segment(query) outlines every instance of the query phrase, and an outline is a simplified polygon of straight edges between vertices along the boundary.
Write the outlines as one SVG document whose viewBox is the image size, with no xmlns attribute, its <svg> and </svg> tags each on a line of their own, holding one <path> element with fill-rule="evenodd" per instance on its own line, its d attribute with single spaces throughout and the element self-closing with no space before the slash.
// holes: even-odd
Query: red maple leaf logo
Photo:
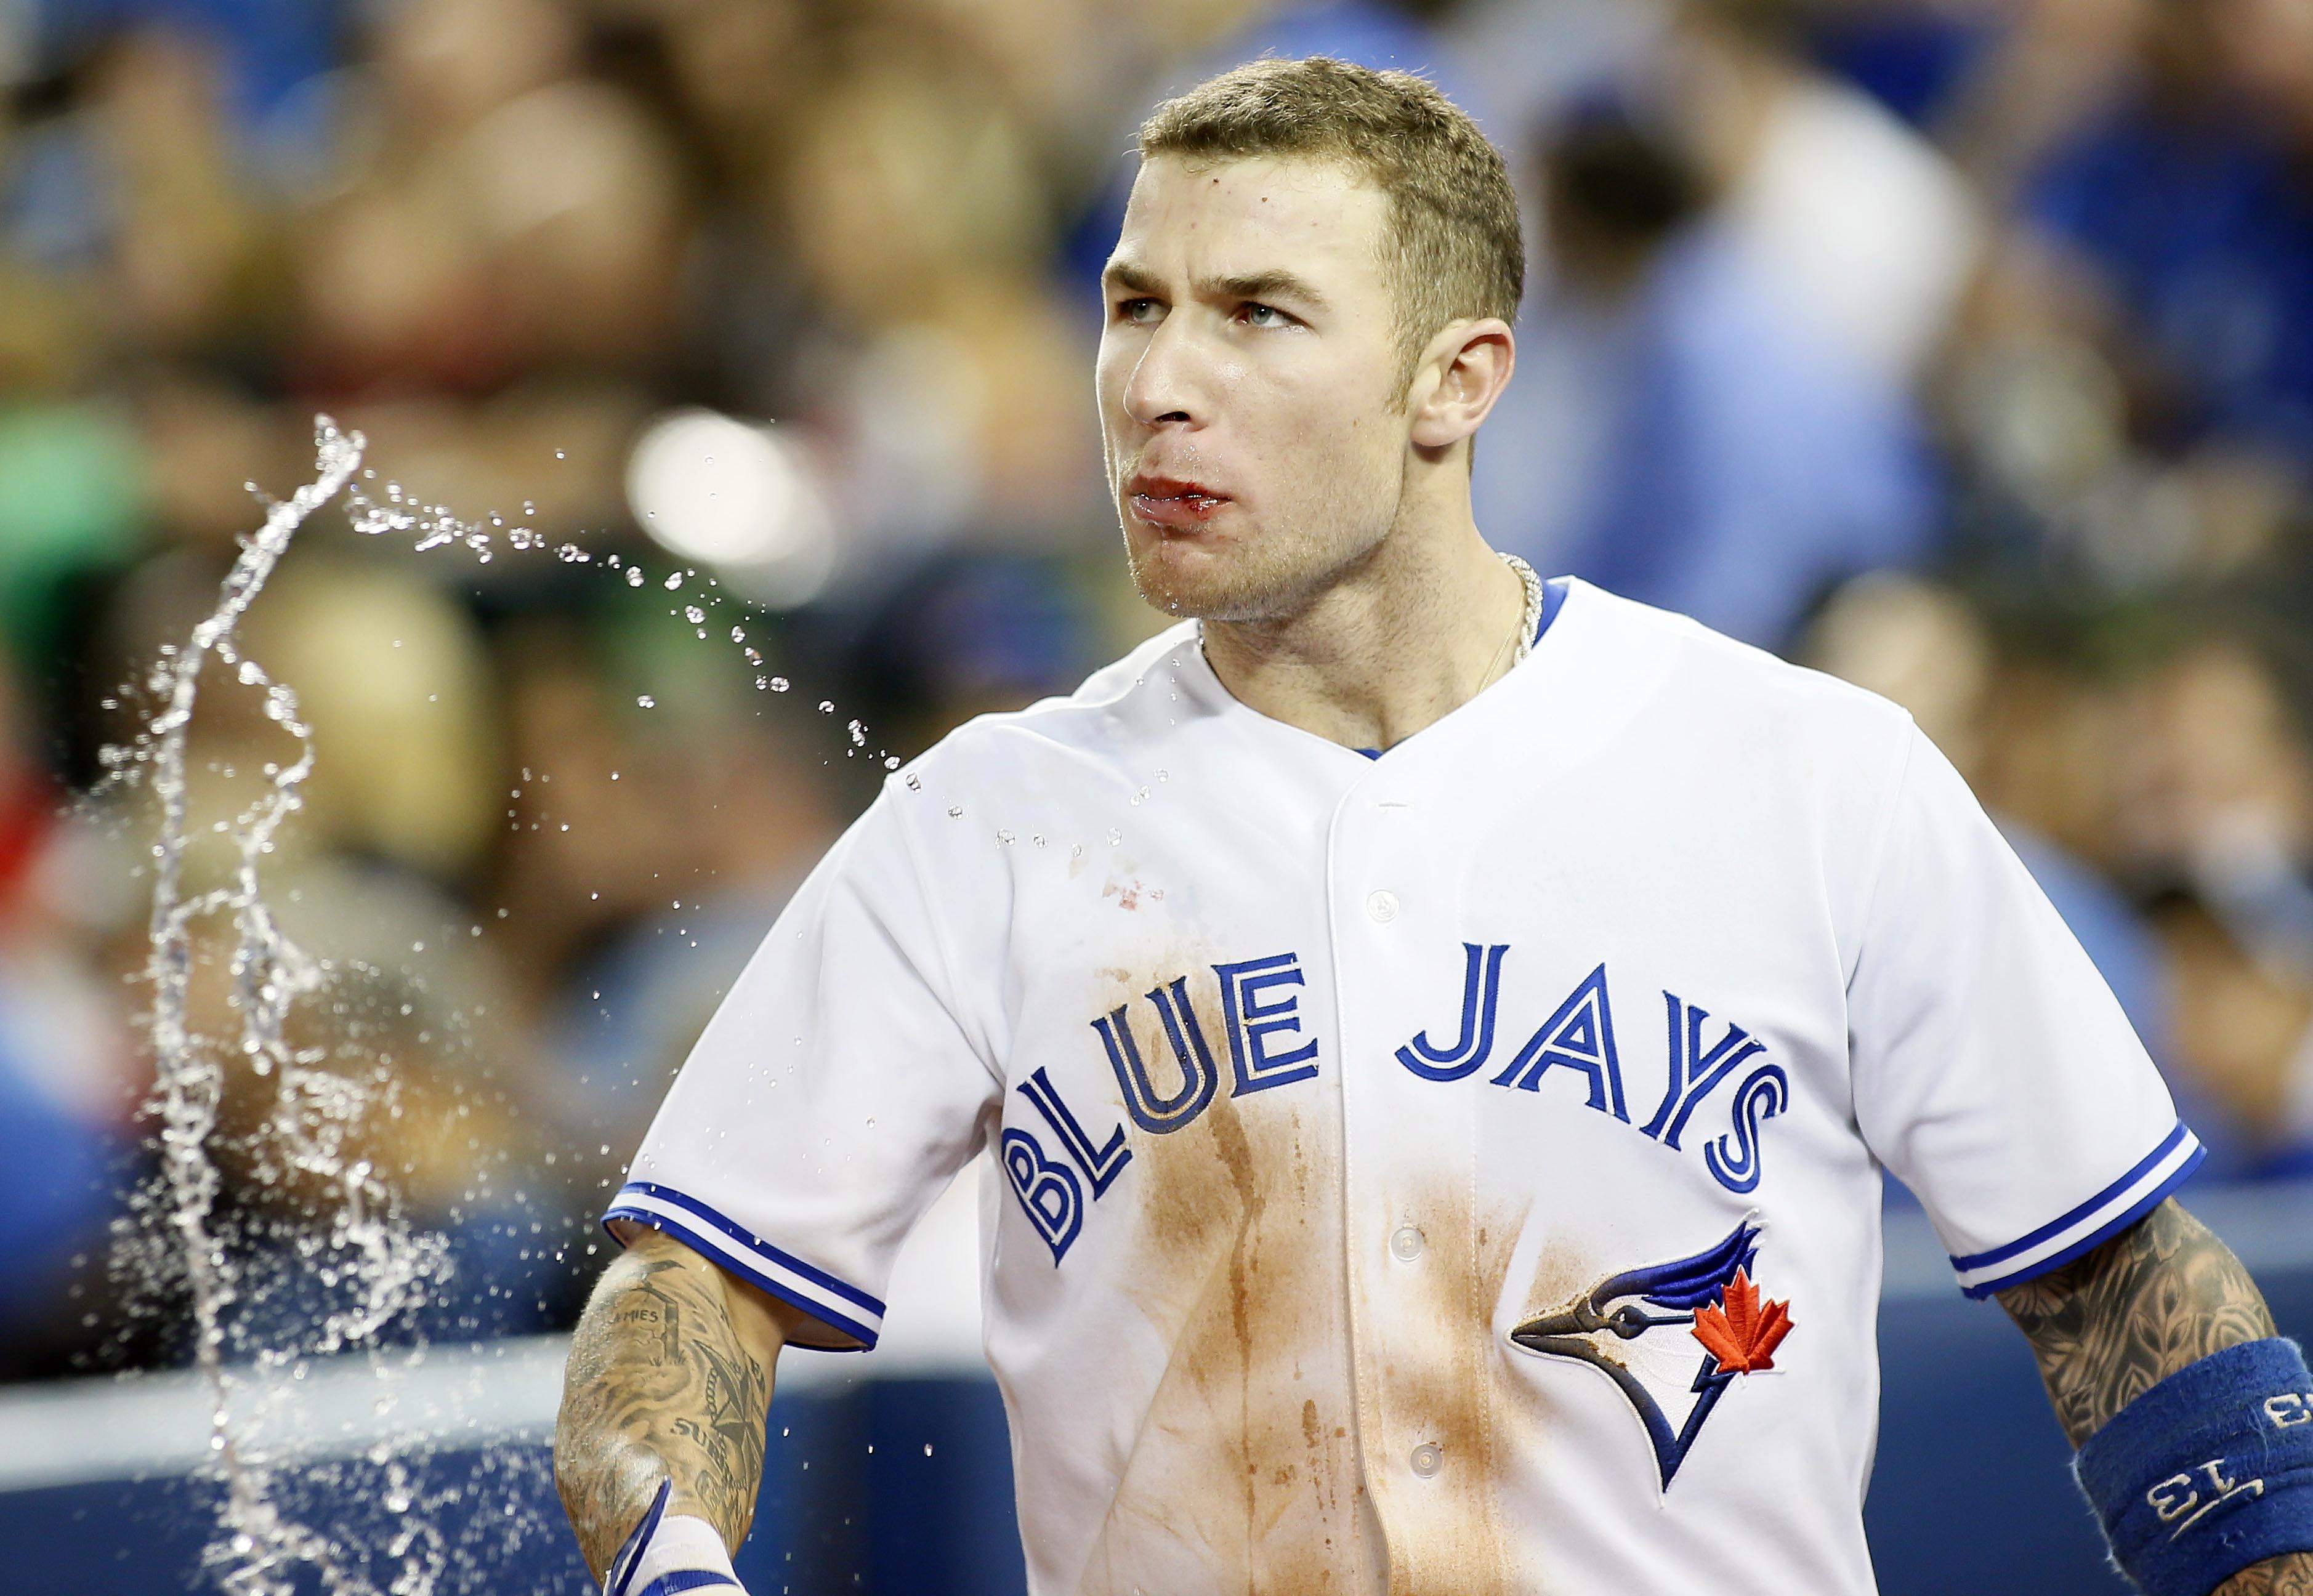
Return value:
<svg viewBox="0 0 2313 1596">
<path fill-rule="evenodd" d="M 1723 1306 L 1704 1306 L 1697 1311 L 1693 1332 L 1726 1372 L 1745 1373 L 1772 1369 L 1772 1354 L 1793 1328 L 1786 1302 L 1769 1301 L 1762 1307 L 1758 1290 L 1740 1267 L 1721 1294 Z"/>
</svg>

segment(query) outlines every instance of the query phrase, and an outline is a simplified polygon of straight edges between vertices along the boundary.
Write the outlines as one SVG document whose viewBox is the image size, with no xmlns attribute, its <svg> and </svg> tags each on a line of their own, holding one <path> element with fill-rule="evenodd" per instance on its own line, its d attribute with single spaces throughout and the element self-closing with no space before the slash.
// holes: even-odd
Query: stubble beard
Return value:
<svg viewBox="0 0 2313 1596">
<path fill-rule="evenodd" d="M 1287 524 L 1240 528 L 1229 545 L 1211 553 L 1173 546 L 1160 535 L 1139 540 L 1130 531 L 1130 511 L 1118 501 L 1130 569 L 1136 590 L 1146 602 L 1172 618 L 1249 625 L 1288 619 L 1301 613 L 1350 573 L 1370 558 L 1393 527 L 1403 495 L 1401 478 L 1385 491 L 1377 482 L 1362 494 L 1341 487 Z"/>
</svg>

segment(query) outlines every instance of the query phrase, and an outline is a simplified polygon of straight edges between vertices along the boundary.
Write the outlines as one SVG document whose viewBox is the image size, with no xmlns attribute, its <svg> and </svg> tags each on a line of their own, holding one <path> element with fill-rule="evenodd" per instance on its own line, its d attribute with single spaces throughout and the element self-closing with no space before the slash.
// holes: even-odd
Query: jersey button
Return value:
<svg viewBox="0 0 2313 1596">
<path fill-rule="evenodd" d="M 1369 917 L 1377 923 L 1386 924 L 1394 920 L 1399 911 L 1399 900 L 1394 893 L 1385 890 L 1378 890 L 1369 894 L 1366 901 L 1366 906 Z"/>
<path fill-rule="evenodd" d="M 1394 1257 L 1402 1262 L 1412 1262 L 1421 1255 L 1425 1246 L 1425 1238 L 1419 1229 L 1410 1224 L 1395 1230 L 1390 1240 L 1390 1250 Z"/>
<path fill-rule="evenodd" d="M 1430 1478 L 1438 1474 L 1442 1465 L 1442 1450 L 1434 1443 L 1424 1443 L 1412 1449 L 1410 1463 L 1413 1472 L 1421 1478 Z"/>
</svg>

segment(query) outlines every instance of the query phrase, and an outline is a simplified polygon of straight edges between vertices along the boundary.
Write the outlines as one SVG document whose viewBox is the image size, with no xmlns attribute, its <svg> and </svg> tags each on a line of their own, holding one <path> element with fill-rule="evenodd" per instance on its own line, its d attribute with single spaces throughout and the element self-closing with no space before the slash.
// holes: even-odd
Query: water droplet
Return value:
<svg viewBox="0 0 2313 1596">
<path fill-rule="evenodd" d="M 696 626 L 705 620 L 705 610 L 697 605 L 685 606 L 683 612 L 686 620 Z"/>
<path fill-rule="evenodd" d="M 825 714 L 831 714 L 835 706 L 831 701 L 822 699 L 818 706 L 819 712 Z"/>
<path fill-rule="evenodd" d="M 630 566 L 626 569 L 625 577 L 628 585 L 638 588 L 644 584 L 645 575 L 639 567 Z"/>
<path fill-rule="evenodd" d="M 1122 838 L 1121 829 L 1112 828 L 1108 833 L 1109 843 L 1113 846 L 1121 845 Z"/>
<path fill-rule="evenodd" d="M 934 1455 L 934 1448 L 932 1444 L 928 1443 L 924 1447 L 924 1455 L 928 1458 Z"/>
<path fill-rule="evenodd" d="M 1000 846 L 1011 846 L 1015 840 L 1015 835 L 1010 829 L 999 828 L 996 833 L 996 839 Z"/>
<path fill-rule="evenodd" d="M 556 460 L 563 460 L 567 458 L 566 452 L 561 450 L 556 450 L 554 453 Z"/>
<path fill-rule="evenodd" d="M 789 682 L 784 677 L 773 676 L 770 680 L 770 689 L 775 692 L 787 692 L 789 688 Z"/>
<path fill-rule="evenodd" d="M 639 706 L 646 709 L 655 707 L 655 699 L 652 695 L 644 694 L 638 697 L 637 702 Z"/>
<path fill-rule="evenodd" d="M 743 627 L 734 625 L 731 629 L 730 637 L 733 644 L 743 644 L 745 640 L 745 634 Z"/>
<path fill-rule="evenodd" d="M 901 761 L 897 756 L 887 756 L 883 762 L 887 770 L 898 768 Z"/>
<path fill-rule="evenodd" d="M 906 786 L 912 791 L 920 791 L 922 784 L 919 774 L 910 771 L 904 779 Z"/>
<path fill-rule="evenodd" d="M 960 818 L 964 811 L 960 805 L 950 804 L 945 811 L 950 818 Z"/>
<path fill-rule="evenodd" d="M 680 589 L 684 580 L 684 574 L 681 572 L 670 573 L 665 580 L 664 586 L 668 591 L 675 591 Z"/>
</svg>

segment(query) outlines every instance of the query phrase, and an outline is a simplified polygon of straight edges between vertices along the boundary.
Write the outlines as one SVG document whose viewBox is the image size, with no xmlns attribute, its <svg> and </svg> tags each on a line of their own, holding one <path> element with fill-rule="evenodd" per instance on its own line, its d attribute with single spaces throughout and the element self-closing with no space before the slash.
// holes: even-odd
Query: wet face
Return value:
<svg viewBox="0 0 2313 1596">
<path fill-rule="evenodd" d="M 1409 429 L 1393 297 L 1380 270 L 1388 205 L 1379 191 L 1332 163 L 1251 159 L 1202 164 L 1161 156 L 1143 164 L 1104 282 L 1106 313 L 1096 372 L 1106 468 L 1139 592 L 1169 614 L 1239 622 L 1296 614 L 1375 549 L 1394 525 L 1404 491 Z"/>
</svg>

